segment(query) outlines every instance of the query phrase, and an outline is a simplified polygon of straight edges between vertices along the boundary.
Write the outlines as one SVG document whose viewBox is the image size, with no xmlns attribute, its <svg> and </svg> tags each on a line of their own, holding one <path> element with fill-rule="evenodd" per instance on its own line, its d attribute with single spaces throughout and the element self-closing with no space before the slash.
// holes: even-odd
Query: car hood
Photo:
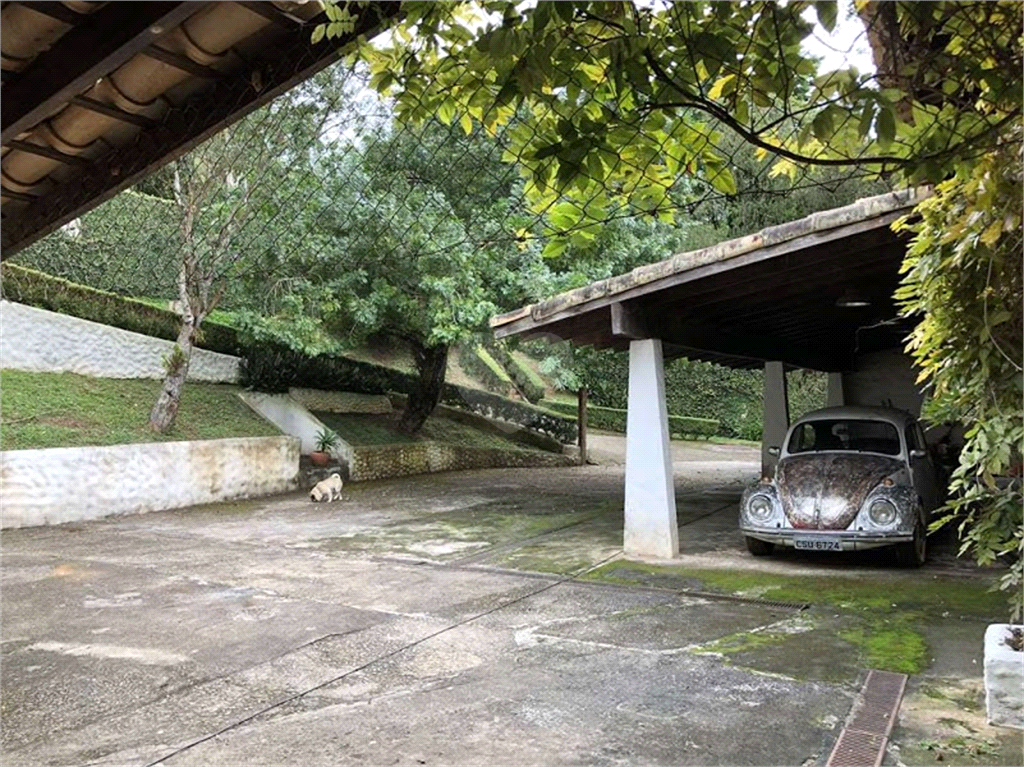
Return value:
<svg viewBox="0 0 1024 767">
<path fill-rule="evenodd" d="M 903 464 L 897 459 L 871 454 L 829 452 L 790 456 L 780 461 L 776 471 L 776 484 L 784 512 L 793 528 L 828 529 L 846 529 L 856 516 L 868 493 L 886 477 L 900 470 Z"/>
</svg>

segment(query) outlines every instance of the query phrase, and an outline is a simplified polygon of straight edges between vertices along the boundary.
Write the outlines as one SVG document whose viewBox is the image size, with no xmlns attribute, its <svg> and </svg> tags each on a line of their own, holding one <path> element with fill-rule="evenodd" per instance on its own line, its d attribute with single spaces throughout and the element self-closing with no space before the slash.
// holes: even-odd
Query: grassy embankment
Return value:
<svg viewBox="0 0 1024 767">
<path fill-rule="evenodd" d="M 248 408 L 237 396 L 240 387 L 229 385 L 190 383 L 184 387 L 181 407 L 174 429 L 167 435 L 156 434 L 147 427 L 149 412 L 160 390 L 161 382 L 156 380 L 95 378 L 68 373 L 34 373 L 3 369 L 0 373 L 0 450 L 107 445 L 160 441 L 198 440 L 243 437 L 279 436 L 280 432 Z"/>
</svg>

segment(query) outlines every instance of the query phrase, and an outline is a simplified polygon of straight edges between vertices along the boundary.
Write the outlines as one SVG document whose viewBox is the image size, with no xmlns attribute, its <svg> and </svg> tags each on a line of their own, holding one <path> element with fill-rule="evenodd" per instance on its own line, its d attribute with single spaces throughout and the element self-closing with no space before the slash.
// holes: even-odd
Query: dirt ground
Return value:
<svg viewBox="0 0 1024 767">
<path fill-rule="evenodd" d="M 673 444 L 682 556 L 668 563 L 633 563 L 621 559 L 623 446 L 619 437 L 592 435 L 593 467 L 459 472 L 351 485 L 340 503 L 313 504 L 302 494 L 41 528 L 2 532 L 2 586 L 0 737 L 4 765 L 368 764 L 824 765 L 870 667 L 907 668 L 911 679 L 886 761 L 890 764 L 1021 764 L 1020 733 L 986 726 L 980 701 L 981 639 L 986 624 L 1002 618 L 987 589 L 994 576 L 955 559 L 953 544 L 939 540 L 931 563 L 917 572 L 894 571 L 883 555 L 816 557 L 791 553 L 754 561 L 735 528 L 738 493 L 759 471 L 758 451 L 741 445 Z"/>
</svg>

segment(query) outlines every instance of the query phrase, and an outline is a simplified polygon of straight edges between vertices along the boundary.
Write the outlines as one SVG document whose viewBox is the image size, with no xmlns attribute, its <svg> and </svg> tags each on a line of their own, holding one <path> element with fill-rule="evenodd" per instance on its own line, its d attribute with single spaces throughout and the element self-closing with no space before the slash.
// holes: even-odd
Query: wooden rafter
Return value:
<svg viewBox="0 0 1024 767">
<path fill-rule="evenodd" d="M 346 44 L 360 35 L 370 34 L 389 19 L 399 16 L 399 2 L 378 2 L 361 11 L 354 33 L 346 39 L 310 43 L 310 29 L 297 27 L 281 45 L 270 46 L 249 62 L 259 72 L 260 90 L 254 88 L 250 71 L 237 76 L 221 78 L 177 108 L 170 110 L 160 123 L 145 133 L 145 140 L 132 142 L 96 159 L 83 173 L 60 185 L 45 197 L 27 205 L 13 220 L 6 221 L 0 236 L 3 259 L 8 257 L 135 183 L 205 140 L 339 59 Z"/>
<path fill-rule="evenodd" d="M 14 80 L 4 86 L 0 141 L 3 145 L 31 127 L 92 86 L 95 82 L 149 46 L 169 29 L 178 25 L 206 5 L 198 2 L 124 2 L 109 4 L 93 14 L 83 17 L 81 23 L 61 38 L 59 44 L 39 56 Z M 58 3 L 31 3 L 30 8 L 39 5 L 62 5 Z"/>
</svg>

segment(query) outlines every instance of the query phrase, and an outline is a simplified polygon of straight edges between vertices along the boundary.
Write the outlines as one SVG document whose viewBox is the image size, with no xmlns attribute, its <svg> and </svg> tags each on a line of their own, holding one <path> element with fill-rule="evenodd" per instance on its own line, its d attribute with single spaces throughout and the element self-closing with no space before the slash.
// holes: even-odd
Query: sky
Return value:
<svg viewBox="0 0 1024 767">
<path fill-rule="evenodd" d="M 804 51 L 822 59 L 821 71 L 829 71 L 854 66 L 862 74 L 875 72 L 875 70 L 863 23 L 859 19 L 853 9 L 851 0 L 840 0 L 837 24 L 830 35 L 820 24 L 816 24 L 814 34 L 804 42 Z M 817 16 L 810 8 L 803 16 L 807 19 L 816 22 Z"/>
</svg>

